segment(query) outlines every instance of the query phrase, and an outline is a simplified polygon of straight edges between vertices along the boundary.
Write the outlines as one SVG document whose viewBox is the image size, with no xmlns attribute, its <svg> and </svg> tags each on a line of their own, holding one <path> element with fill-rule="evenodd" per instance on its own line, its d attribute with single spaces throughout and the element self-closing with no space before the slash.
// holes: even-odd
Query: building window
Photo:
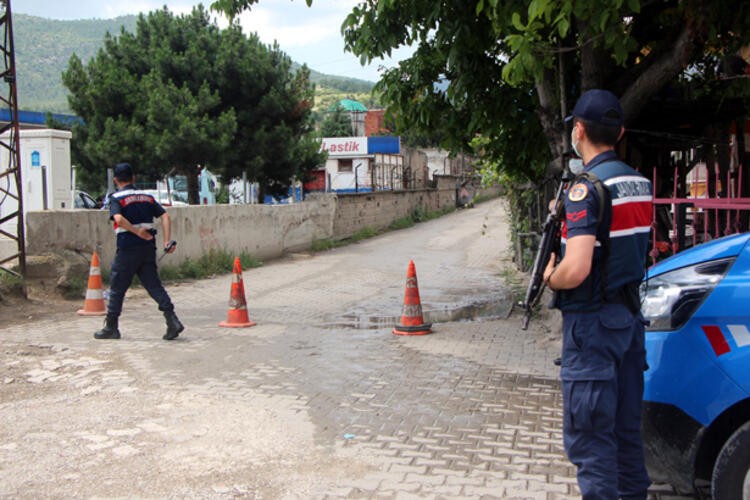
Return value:
<svg viewBox="0 0 750 500">
<path fill-rule="evenodd" d="M 352 168 L 352 159 L 339 159 L 338 162 L 338 172 L 347 172 L 351 173 L 353 171 Z"/>
</svg>

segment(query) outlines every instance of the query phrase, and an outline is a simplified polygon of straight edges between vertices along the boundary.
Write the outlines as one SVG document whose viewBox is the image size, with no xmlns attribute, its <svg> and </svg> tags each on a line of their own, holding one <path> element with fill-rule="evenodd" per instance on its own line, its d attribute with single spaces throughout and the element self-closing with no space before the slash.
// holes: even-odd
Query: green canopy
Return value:
<svg viewBox="0 0 750 500">
<path fill-rule="evenodd" d="M 349 99 L 343 99 L 335 103 L 332 107 L 331 105 L 330 111 L 335 111 L 335 109 L 340 107 L 349 112 L 367 112 L 367 108 L 361 103 L 357 101 Z"/>
</svg>

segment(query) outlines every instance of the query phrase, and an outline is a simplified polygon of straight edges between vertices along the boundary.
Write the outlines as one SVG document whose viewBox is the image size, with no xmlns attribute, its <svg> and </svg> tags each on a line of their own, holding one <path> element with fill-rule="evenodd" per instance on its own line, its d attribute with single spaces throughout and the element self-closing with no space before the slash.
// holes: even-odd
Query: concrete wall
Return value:
<svg viewBox="0 0 750 500">
<path fill-rule="evenodd" d="M 331 238 L 336 204 L 335 196 L 327 195 L 306 202 L 287 205 L 226 205 L 171 207 L 167 208 L 172 222 L 172 238 L 178 241 L 177 252 L 169 257 L 169 265 L 176 265 L 188 258 L 195 259 L 213 249 L 224 250 L 238 254 L 244 250 L 259 259 L 270 259 L 291 251 L 296 251 L 308 248 L 313 240 Z M 87 255 L 96 249 L 100 256 L 102 267 L 108 268 L 114 256 L 115 246 L 115 237 L 107 211 L 91 210 L 60 210 L 41 212 L 29 212 L 27 219 L 27 251 L 29 256 L 68 249 L 77 249 Z M 161 228 L 157 221 L 157 241 L 161 246 Z"/>
<path fill-rule="evenodd" d="M 323 194 L 312 197 L 302 203 L 287 205 L 227 205 L 172 207 L 167 209 L 172 221 L 172 234 L 178 245 L 176 253 L 167 258 L 170 265 L 176 265 L 188 258 L 195 259 L 213 249 L 224 250 L 237 254 L 244 251 L 261 260 L 279 257 L 285 253 L 308 249 L 314 240 L 333 239 L 340 240 L 351 236 L 364 227 L 379 229 L 388 227 L 393 221 L 408 216 L 418 207 L 431 211 L 455 206 L 456 194 L 454 187 L 445 186 L 441 189 L 350 194 Z M 99 253 L 102 267 L 108 269 L 113 258 L 115 249 L 115 237 L 106 211 L 88 210 L 58 210 L 29 213 L 27 219 L 27 251 L 30 256 L 75 249 L 89 256 L 94 249 Z M 161 233 L 156 238 L 161 245 Z"/>
<path fill-rule="evenodd" d="M 407 216 L 420 206 L 429 211 L 434 211 L 447 207 L 455 207 L 456 194 L 455 188 L 438 190 L 392 191 L 382 191 L 363 194 L 338 195 L 337 208 L 333 226 L 333 239 L 345 239 L 364 227 L 369 227 L 375 229 L 382 229 L 387 227 L 394 221 Z"/>
</svg>

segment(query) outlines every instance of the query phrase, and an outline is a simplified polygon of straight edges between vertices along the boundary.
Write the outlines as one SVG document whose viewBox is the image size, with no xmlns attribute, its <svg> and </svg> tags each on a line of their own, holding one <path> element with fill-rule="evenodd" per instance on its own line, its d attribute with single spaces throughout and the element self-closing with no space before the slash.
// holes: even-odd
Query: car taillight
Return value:
<svg viewBox="0 0 750 500">
<path fill-rule="evenodd" d="M 640 288 L 642 314 L 650 323 L 646 330 L 670 331 L 678 329 L 684 325 L 728 271 L 735 259 L 735 257 L 705 262 L 695 265 L 674 270 L 644 281 Z"/>
</svg>

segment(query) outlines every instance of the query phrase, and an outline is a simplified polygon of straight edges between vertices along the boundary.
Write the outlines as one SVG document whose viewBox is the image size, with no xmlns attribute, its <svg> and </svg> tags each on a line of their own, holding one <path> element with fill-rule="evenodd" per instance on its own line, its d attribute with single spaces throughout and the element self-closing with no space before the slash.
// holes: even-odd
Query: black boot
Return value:
<svg viewBox="0 0 750 500">
<path fill-rule="evenodd" d="M 174 311 L 165 311 L 164 314 L 166 320 L 167 326 L 167 330 L 162 339 L 168 340 L 172 340 L 178 337 L 179 333 L 180 333 L 184 330 L 184 326 L 177 317 Z"/>
<path fill-rule="evenodd" d="M 118 328 L 118 317 L 111 314 L 107 314 L 105 321 L 104 327 L 98 331 L 94 334 L 94 338 L 99 339 L 120 339 L 121 335 Z"/>
</svg>

